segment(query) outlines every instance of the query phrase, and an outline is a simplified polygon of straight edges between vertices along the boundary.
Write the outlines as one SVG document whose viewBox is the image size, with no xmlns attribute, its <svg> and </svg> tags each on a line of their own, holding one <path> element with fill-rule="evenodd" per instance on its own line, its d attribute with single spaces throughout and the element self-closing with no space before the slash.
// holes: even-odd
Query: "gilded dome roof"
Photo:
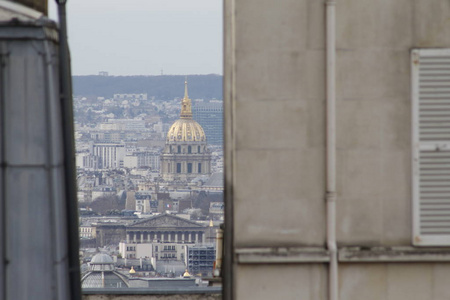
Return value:
<svg viewBox="0 0 450 300">
<path fill-rule="evenodd" d="M 202 141 L 206 141 L 206 137 L 203 129 L 200 124 L 195 121 L 191 119 L 180 119 L 176 121 L 170 128 L 167 135 L 167 142 L 181 142 Z"/>
<path fill-rule="evenodd" d="M 181 104 L 181 108 L 180 119 L 174 122 L 170 128 L 167 135 L 167 142 L 181 142 L 206 141 L 206 136 L 202 127 L 199 123 L 192 119 L 191 100 L 188 96 L 187 87 L 187 81 L 185 81 L 185 94 L 182 100 Z"/>
</svg>

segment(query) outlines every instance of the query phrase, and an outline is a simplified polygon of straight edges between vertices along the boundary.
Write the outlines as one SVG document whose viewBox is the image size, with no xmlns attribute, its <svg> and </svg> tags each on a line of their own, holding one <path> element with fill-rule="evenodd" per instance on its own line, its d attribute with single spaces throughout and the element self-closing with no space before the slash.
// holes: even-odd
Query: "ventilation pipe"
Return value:
<svg viewBox="0 0 450 300">
<path fill-rule="evenodd" d="M 326 149 L 327 163 L 326 171 L 327 175 L 326 182 L 326 197 L 327 219 L 327 247 L 330 255 L 328 288 L 329 300 L 338 300 L 338 265 L 337 256 L 336 233 L 336 87 L 336 79 L 335 75 L 336 61 L 335 13 L 336 0 L 327 0 L 326 3 L 326 98 L 327 96 L 326 105 L 327 109 L 326 118 L 327 126 L 326 141 Z"/>
</svg>

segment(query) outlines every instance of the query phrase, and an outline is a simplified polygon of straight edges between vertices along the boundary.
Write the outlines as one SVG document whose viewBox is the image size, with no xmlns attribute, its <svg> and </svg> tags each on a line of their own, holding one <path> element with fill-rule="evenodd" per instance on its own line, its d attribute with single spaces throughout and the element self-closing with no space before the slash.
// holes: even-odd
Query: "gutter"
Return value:
<svg viewBox="0 0 450 300">
<path fill-rule="evenodd" d="M 326 99 L 326 153 L 326 205 L 327 213 L 326 217 L 327 227 L 327 246 L 330 256 L 328 286 L 328 294 L 330 300 L 338 300 L 338 255 L 336 240 L 336 144 L 336 59 L 335 12 L 336 0 L 327 0 L 326 3 Z"/>
</svg>

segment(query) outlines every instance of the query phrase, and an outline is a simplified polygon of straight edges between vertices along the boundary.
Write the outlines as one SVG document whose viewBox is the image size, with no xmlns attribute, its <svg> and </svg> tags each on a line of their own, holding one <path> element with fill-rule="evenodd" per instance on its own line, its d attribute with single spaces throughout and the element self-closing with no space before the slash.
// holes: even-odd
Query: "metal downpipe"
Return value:
<svg viewBox="0 0 450 300">
<path fill-rule="evenodd" d="M 326 184 L 327 234 L 327 246 L 330 256 L 328 284 L 328 292 L 330 300 L 338 300 L 338 265 L 337 256 L 336 233 L 336 74 L 336 47 L 335 26 L 336 22 L 335 17 L 335 10 L 336 0 L 327 0 L 326 3 L 326 98 L 327 96 L 326 105 L 327 109 L 326 114 L 326 121 L 327 125 L 326 134 L 326 148 L 327 164 L 326 171 L 327 175 Z"/>
</svg>

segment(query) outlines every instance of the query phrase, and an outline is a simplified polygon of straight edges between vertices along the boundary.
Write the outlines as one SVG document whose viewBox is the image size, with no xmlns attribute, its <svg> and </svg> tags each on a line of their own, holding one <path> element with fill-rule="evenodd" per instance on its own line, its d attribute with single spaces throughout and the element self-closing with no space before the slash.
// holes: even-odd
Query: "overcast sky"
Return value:
<svg viewBox="0 0 450 300">
<path fill-rule="evenodd" d="M 160 75 L 162 70 L 165 75 L 180 74 L 222 74 L 222 0 L 77 0 L 68 0 L 67 4 L 69 44 L 72 57 L 72 75 L 91 75 L 96 74 L 100 71 L 107 71 L 111 75 Z M 55 20 L 57 15 L 54 0 L 49 0 L 49 16 Z"/>
</svg>

